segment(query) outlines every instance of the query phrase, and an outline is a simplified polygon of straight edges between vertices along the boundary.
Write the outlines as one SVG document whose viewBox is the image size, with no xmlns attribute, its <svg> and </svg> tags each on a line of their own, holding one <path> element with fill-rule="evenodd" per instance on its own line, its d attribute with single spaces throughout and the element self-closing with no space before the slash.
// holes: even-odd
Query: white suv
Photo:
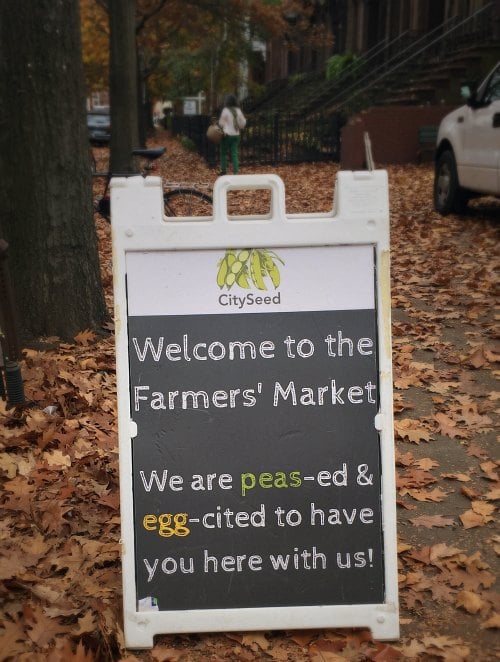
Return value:
<svg viewBox="0 0 500 662">
<path fill-rule="evenodd" d="M 479 87 L 475 93 L 471 94 L 467 87 L 463 89 L 467 103 L 443 118 L 438 131 L 435 163 L 434 204 L 436 210 L 443 215 L 453 212 L 459 213 L 464 210 L 470 198 L 477 195 L 500 195 L 500 61 Z"/>
</svg>

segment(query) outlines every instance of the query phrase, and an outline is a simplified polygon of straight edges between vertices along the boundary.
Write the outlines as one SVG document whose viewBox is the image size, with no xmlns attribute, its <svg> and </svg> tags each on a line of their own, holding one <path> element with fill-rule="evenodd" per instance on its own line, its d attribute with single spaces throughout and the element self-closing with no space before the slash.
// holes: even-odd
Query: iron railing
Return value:
<svg viewBox="0 0 500 662">
<path fill-rule="evenodd" d="M 308 118 L 293 114 L 265 113 L 247 115 L 247 126 L 242 133 L 240 145 L 240 160 L 242 164 L 262 164 L 295 163 L 311 161 L 338 161 L 340 157 L 340 132 L 343 120 L 339 114 L 318 115 Z M 215 166 L 218 161 L 218 149 L 206 139 L 206 131 L 210 122 L 210 117 L 205 115 L 195 116 L 173 116 L 172 129 L 174 135 L 187 137 L 211 167 Z"/>
<path fill-rule="evenodd" d="M 304 112 L 313 109 L 322 110 L 329 102 L 334 97 L 343 91 L 350 88 L 367 75 L 385 65 L 403 48 L 409 37 L 408 30 L 391 40 L 384 39 L 347 65 L 338 76 L 330 80 L 325 80 L 317 87 L 317 91 L 301 101 L 297 105 L 297 112 Z"/>
<path fill-rule="evenodd" d="M 463 50 L 466 44 L 483 43 L 492 37 L 492 23 L 491 16 L 492 2 L 478 10 L 472 15 L 464 19 L 453 16 L 426 34 L 412 40 L 398 54 L 388 60 L 378 70 L 371 70 L 363 77 L 344 90 L 335 97 L 328 100 L 328 104 L 331 109 L 337 110 L 351 107 L 355 98 L 370 96 L 370 91 L 380 86 L 392 76 L 396 75 L 405 76 L 410 68 L 431 62 L 435 58 L 441 60 Z"/>
<path fill-rule="evenodd" d="M 253 108 L 265 108 L 269 111 L 292 107 L 289 99 L 293 97 L 293 110 L 300 114 L 324 113 L 339 110 L 348 115 L 374 103 L 383 102 L 391 88 L 396 93 L 405 87 L 410 80 L 420 72 L 446 65 L 447 60 L 464 56 L 468 47 L 489 45 L 498 47 L 498 38 L 495 34 L 494 3 L 490 2 L 469 16 L 454 15 L 424 34 L 407 31 L 390 40 L 384 39 L 362 54 L 343 70 L 339 76 L 329 82 L 316 73 L 305 77 L 302 87 L 295 85 L 291 94 L 290 82 L 287 89 L 286 80 L 271 85 L 266 95 L 253 103 Z M 273 89 L 276 93 L 273 99 Z"/>
</svg>

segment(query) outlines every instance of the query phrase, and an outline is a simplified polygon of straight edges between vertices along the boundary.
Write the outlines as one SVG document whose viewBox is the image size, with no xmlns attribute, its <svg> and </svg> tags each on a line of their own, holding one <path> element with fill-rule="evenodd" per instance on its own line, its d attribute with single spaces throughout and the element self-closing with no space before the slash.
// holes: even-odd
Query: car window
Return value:
<svg viewBox="0 0 500 662">
<path fill-rule="evenodd" d="M 485 103 L 490 103 L 494 101 L 500 100 L 500 67 L 497 67 L 488 82 L 483 99 Z"/>
</svg>

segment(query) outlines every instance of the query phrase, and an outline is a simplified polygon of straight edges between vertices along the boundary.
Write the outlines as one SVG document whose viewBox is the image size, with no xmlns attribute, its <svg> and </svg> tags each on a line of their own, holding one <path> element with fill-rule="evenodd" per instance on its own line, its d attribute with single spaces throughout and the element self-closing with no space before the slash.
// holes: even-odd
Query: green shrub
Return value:
<svg viewBox="0 0 500 662">
<path fill-rule="evenodd" d="M 253 81 L 249 81 L 249 97 L 252 98 L 258 98 L 264 94 L 266 90 L 266 86 L 263 84 L 258 83 Z"/>
<path fill-rule="evenodd" d="M 360 58 L 354 54 L 346 54 L 342 55 L 338 54 L 329 58 L 326 63 L 326 67 L 325 71 L 327 80 L 333 80 L 341 75 L 348 66 L 359 63 Z"/>
<path fill-rule="evenodd" d="M 303 73 L 295 73 L 297 74 L 293 74 L 288 77 L 288 81 L 289 87 L 292 87 L 300 84 L 307 78 L 307 74 Z"/>
<path fill-rule="evenodd" d="M 183 135 L 180 138 L 181 145 L 187 150 L 191 151 L 195 151 L 196 150 L 196 146 L 193 140 L 188 137 Z"/>
</svg>

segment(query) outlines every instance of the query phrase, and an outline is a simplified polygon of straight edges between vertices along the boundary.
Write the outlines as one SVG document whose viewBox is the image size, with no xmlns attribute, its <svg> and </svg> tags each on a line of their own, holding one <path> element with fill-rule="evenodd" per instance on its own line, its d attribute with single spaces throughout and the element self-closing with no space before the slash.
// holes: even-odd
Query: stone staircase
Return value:
<svg viewBox="0 0 500 662">
<path fill-rule="evenodd" d="M 471 46 L 459 54 L 452 54 L 443 59 L 439 57 L 431 57 L 413 70 L 405 81 L 400 75 L 398 82 L 386 86 L 385 90 L 373 90 L 375 104 L 418 105 L 429 105 L 446 104 L 457 105 L 462 102 L 461 89 L 464 84 L 472 85 L 481 81 L 500 57 L 500 48 L 493 45 L 485 44 L 481 46 Z"/>
<path fill-rule="evenodd" d="M 337 80 L 326 81 L 323 74 L 305 75 L 275 84 L 275 91 L 246 106 L 247 112 L 292 112 L 305 116 L 319 112 L 339 112 L 346 116 L 373 105 L 431 105 L 446 104 L 457 105 L 461 103 L 460 89 L 462 85 L 480 81 L 500 58 L 500 41 L 494 35 L 490 4 L 466 19 L 460 20 L 455 16 L 426 34 L 417 37 L 405 33 L 390 43 L 379 44 L 343 72 Z"/>
</svg>

